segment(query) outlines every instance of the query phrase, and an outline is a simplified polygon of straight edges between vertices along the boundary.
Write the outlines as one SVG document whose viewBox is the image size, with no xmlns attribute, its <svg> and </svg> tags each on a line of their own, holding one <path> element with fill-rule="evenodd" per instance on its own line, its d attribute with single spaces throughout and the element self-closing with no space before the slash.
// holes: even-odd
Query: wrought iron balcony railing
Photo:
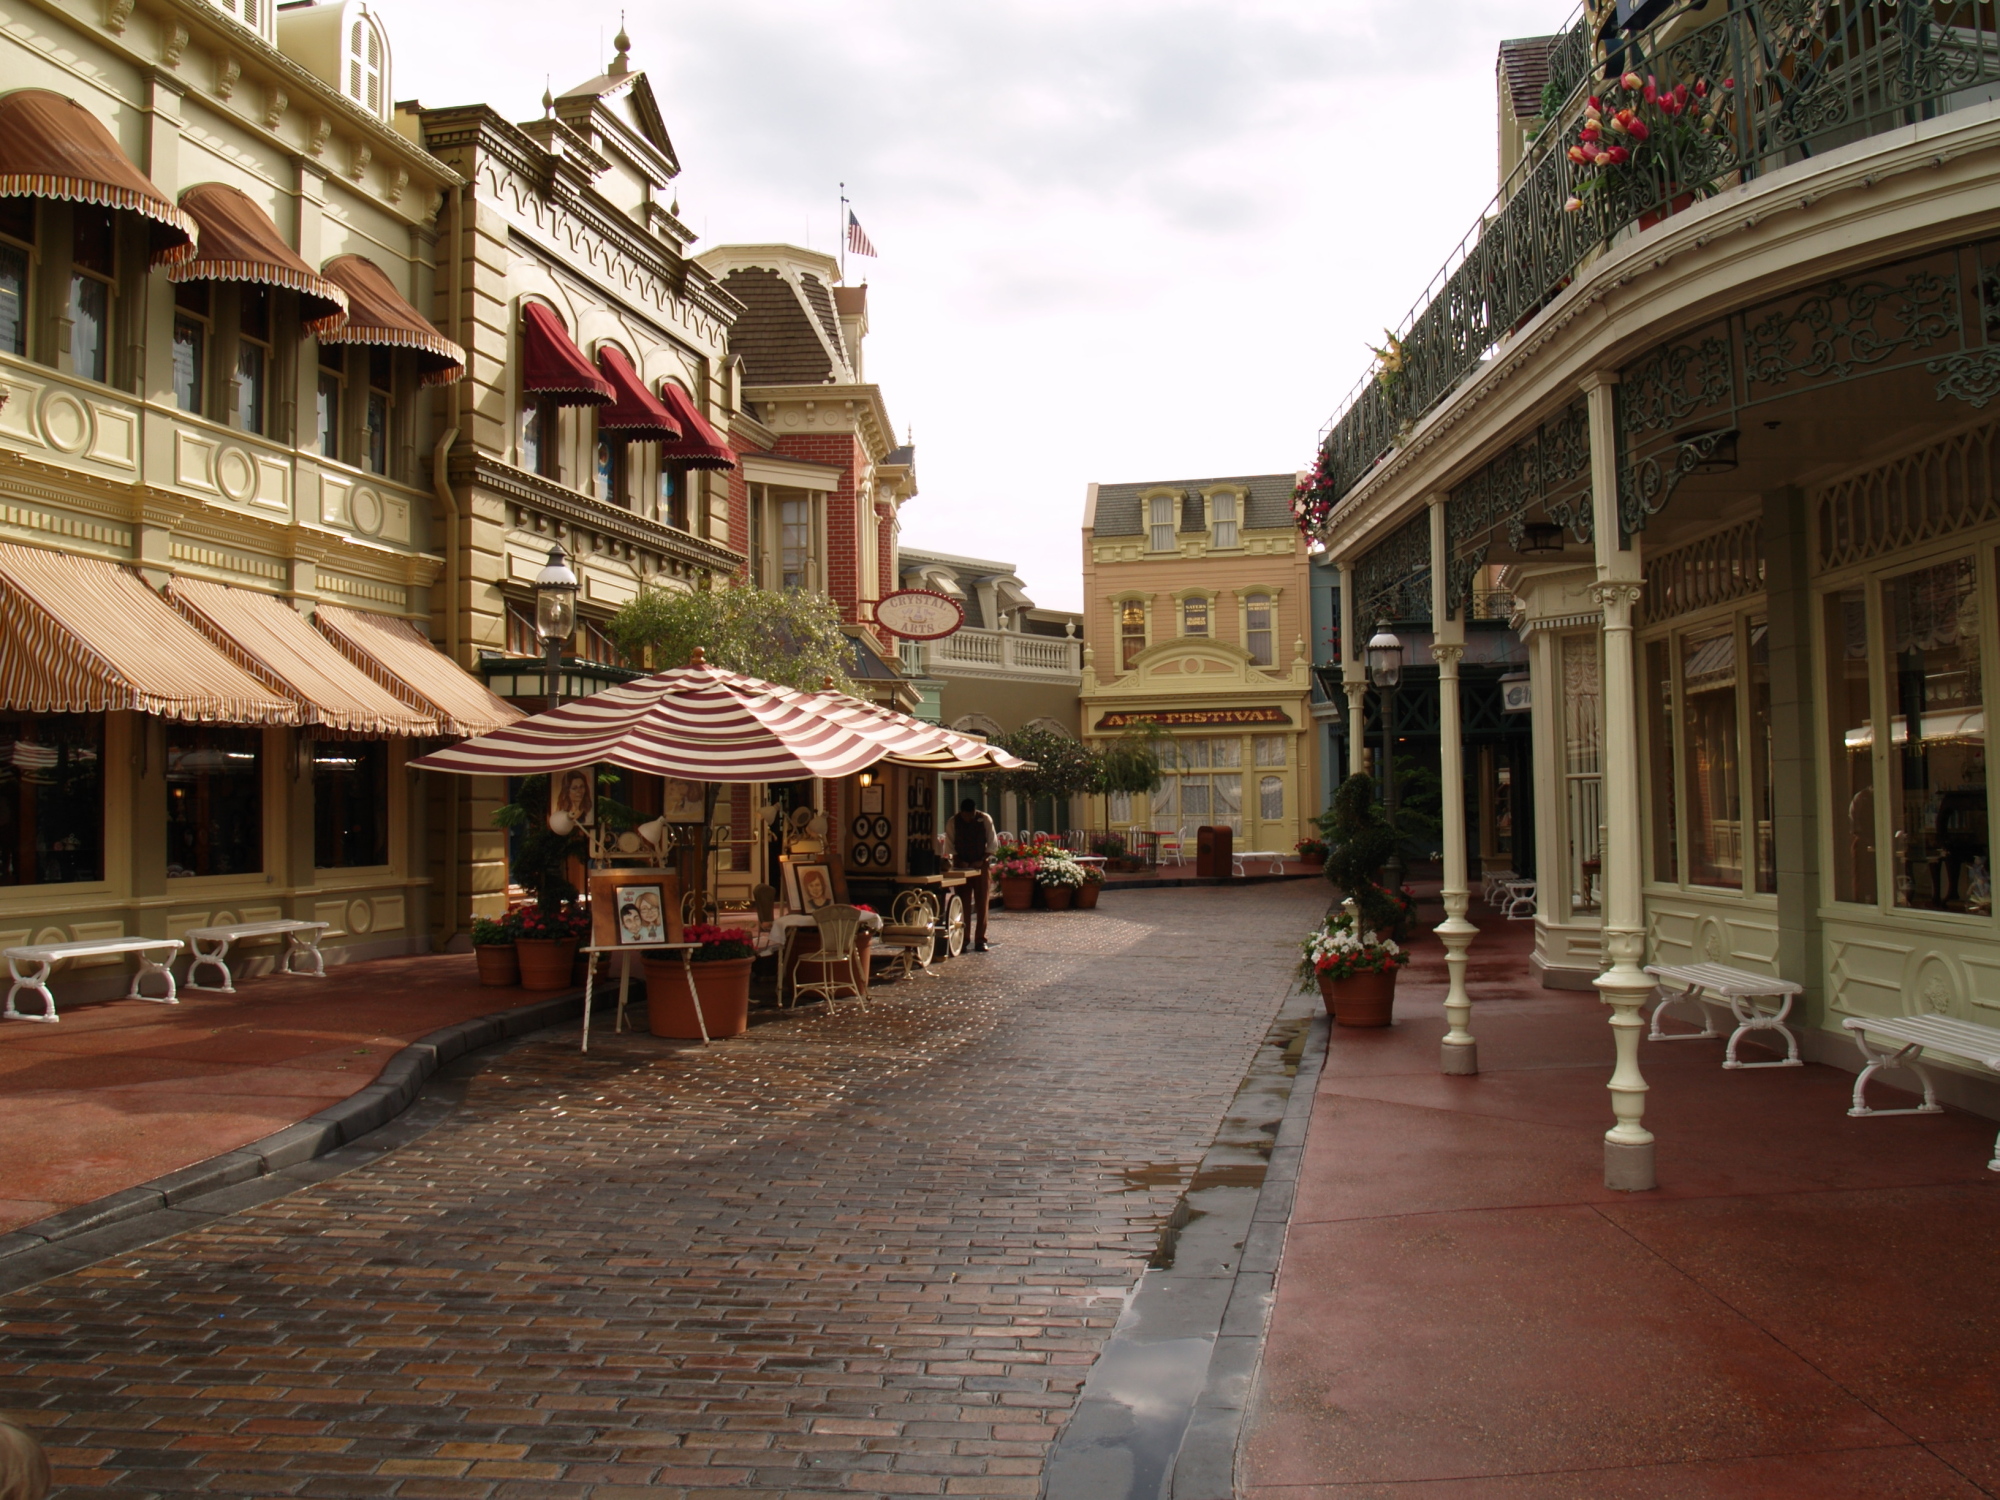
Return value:
<svg viewBox="0 0 2000 1500">
<path fill-rule="evenodd" d="M 1708 194 L 1860 139 L 2000 96 L 2000 27 L 1995 0 L 1729 0 L 1685 0 L 1636 34 L 1594 42 L 1581 20 L 1566 27 L 1550 58 L 1557 89 L 1589 57 L 1589 65 L 1517 174 L 1452 253 L 1400 328 L 1400 368 L 1364 377 L 1325 430 L 1312 497 L 1323 510 L 1337 504 L 1482 362 L 1570 283 L 1586 261 L 1628 229 L 1647 226 Z M 1586 92 L 1627 71 L 1657 79 L 1662 89 L 1702 84 L 1706 129 L 1688 131 L 1629 170 L 1604 171 L 1569 155 Z"/>
</svg>

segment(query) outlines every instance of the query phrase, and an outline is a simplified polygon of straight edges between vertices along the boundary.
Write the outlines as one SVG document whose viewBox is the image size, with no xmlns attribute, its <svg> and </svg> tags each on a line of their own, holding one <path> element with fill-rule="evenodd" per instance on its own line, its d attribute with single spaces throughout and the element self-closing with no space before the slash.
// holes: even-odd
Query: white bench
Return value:
<svg viewBox="0 0 2000 1500">
<path fill-rule="evenodd" d="M 169 966 L 184 944 L 178 939 L 129 938 L 82 940 L 42 945 L 15 946 L 4 950 L 12 980 L 3 1017 L 56 1024 L 58 1018 L 53 994 L 46 984 L 55 963 L 66 958 L 137 954 L 140 960 L 126 998 L 177 1005 L 177 987 Z M 45 1011 L 39 1016 L 18 1011 L 15 998 L 24 990 L 40 995 Z M 167 988 L 164 998 L 141 994 L 140 985 L 145 976 L 156 973 L 162 977 Z M 165 963 L 148 956 L 152 952 L 165 952 Z M 23 963 L 36 966 L 32 974 L 22 973 Z"/>
<path fill-rule="evenodd" d="M 1269 866 L 1266 874 L 1284 875 L 1286 862 L 1291 856 L 1283 851 L 1232 851 L 1232 875 L 1240 877 L 1245 874 L 1245 861 L 1266 861 Z"/>
<path fill-rule="evenodd" d="M 223 993 L 236 993 L 226 957 L 233 942 L 283 935 L 288 940 L 280 962 L 281 972 L 326 977 L 324 959 L 318 945 L 321 936 L 332 924 L 289 919 L 272 920 L 188 929 L 185 935 L 192 947 L 186 982 L 187 988 Z M 205 965 L 220 970 L 222 985 L 197 984 L 196 975 Z M 293 959 L 303 953 L 314 965 L 308 972 L 293 969 Z"/>
<path fill-rule="evenodd" d="M 1802 984 L 1717 963 L 1647 966 L 1645 972 L 1657 980 L 1660 999 L 1653 1010 L 1649 1040 L 1669 1041 L 1717 1038 L 1712 1011 L 1726 1008 L 1738 1023 L 1726 1043 L 1724 1069 L 1746 1069 L 1804 1066 L 1795 1036 L 1785 1023 L 1793 998 L 1804 991 Z M 1772 1062 L 1745 1063 L 1737 1060 L 1736 1047 L 1746 1032 L 1773 1030 L 1785 1036 L 1788 1057 Z M 1661 1014 L 1671 1005 L 1694 1002 L 1700 1005 L 1704 1029 L 1697 1033 L 1666 1034 L 1660 1027 Z M 1774 1000 L 1776 1008 L 1767 1012 L 1754 1003 L 1760 999 Z"/>
<path fill-rule="evenodd" d="M 1924 1049 L 1970 1062 L 2000 1074 L 2000 1029 L 1934 1014 L 1889 1017 L 1845 1018 L 1842 1026 L 1853 1034 L 1866 1064 L 1857 1078 L 1848 1115 L 1855 1117 L 1942 1113 L 1930 1075 L 1919 1060 Z M 1918 1076 L 1923 1088 L 1923 1104 L 1908 1109 L 1873 1109 L 1865 1103 L 1865 1085 L 1878 1070 L 1905 1066 Z M 1871 1047 L 1868 1037 L 1869 1032 L 1896 1045 L 1889 1048 Z M 1996 1140 L 1995 1152 L 1988 1169 L 2000 1173 L 2000 1140 Z"/>
<path fill-rule="evenodd" d="M 1537 882 L 1533 879 L 1511 878 L 1500 883 L 1497 905 L 1506 919 L 1511 921 L 1534 920 L 1537 914 Z"/>
</svg>

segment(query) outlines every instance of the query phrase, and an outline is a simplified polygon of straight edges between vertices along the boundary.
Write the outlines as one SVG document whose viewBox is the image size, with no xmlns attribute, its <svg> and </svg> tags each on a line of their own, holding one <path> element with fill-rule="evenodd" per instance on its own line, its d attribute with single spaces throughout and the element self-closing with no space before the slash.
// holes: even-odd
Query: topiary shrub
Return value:
<svg viewBox="0 0 2000 1500">
<path fill-rule="evenodd" d="M 1355 904 L 1361 930 L 1378 932 L 1399 943 L 1407 942 L 1414 912 L 1407 898 L 1380 885 L 1375 877 L 1397 848 L 1397 832 L 1377 800 L 1374 778 L 1357 772 L 1338 786 L 1331 804 L 1318 823 L 1329 847 L 1324 869 L 1327 879 Z"/>
</svg>

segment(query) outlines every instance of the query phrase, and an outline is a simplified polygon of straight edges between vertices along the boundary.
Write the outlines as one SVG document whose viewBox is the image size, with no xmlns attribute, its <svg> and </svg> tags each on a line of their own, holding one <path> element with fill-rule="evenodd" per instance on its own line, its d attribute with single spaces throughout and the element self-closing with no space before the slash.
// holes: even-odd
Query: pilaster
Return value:
<svg viewBox="0 0 2000 1500">
<path fill-rule="evenodd" d="M 1465 647 L 1464 611 L 1448 609 L 1449 556 L 1445 518 L 1446 495 L 1439 493 L 1430 498 L 1432 615 L 1435 633 L 1432 650 L 1439 674 L 1440 712 L 1440 767 L 1442 784 L 1444 921 L 1435 929 L 1446 951 L 1448 989 L 1445 1004 L 1448 1030 L 1441 1043 L 1441 1071 L 1448 1075 L 1472 1075 L 1478 1072 L 1476 1041 L 1469 1028 L 1472 1007 L 1466 981 L 1469 949 L 1478 929 L 1468 921 L 1469 888 L 1464 787 L 1465 776 L 1459 670 Z"/>
<path fill-rule="evenodd" d="M 1807 510 L 1803 493 L 1793 486 L 1764 495 L 1761 531 L 1766 565 L 1772 754 L 1771 777 L 1779 932 L 1777 962 L 1778 974 L 1806 985 L 1793 1010 L 1809 1026 L 1823 1022 L 1822 951 L 1819 915 L 1818 814 L 1821 796 L 1814 738 L 1811 593 Z"/>
</svg>

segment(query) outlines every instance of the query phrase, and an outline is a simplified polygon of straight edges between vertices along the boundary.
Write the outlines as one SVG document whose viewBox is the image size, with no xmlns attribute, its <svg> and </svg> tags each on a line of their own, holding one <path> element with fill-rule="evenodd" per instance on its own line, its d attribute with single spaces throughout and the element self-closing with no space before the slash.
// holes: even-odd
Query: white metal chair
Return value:
<svg viewBox="0 0 2000 1500">
<path fill-rule="evenodd" d="M 865 1008 L 867 995 L 864 975 L 858 982 L 855 976 L 861 913 L 855 906 L 834 904 L 820 908 L 813 914 L 820 944 L 816 952 L 802 954 L 795 960 L 792 994 L 794 1002 L 810 990 L 832 1006 L 840 991 L 860 1000 Z M 819 978 L 807 980 L 799 972 L 809 965 L 816 969 Z"/>
<path fill-rule="evenodd" d="M 1182 833 L 1162 831 L 1157 841 L 1156 852 L 1159 864 L 1163 866 L 1170 862 L 1178 866 L 1185 864 L 1184 839 Z"/>
</svg>

